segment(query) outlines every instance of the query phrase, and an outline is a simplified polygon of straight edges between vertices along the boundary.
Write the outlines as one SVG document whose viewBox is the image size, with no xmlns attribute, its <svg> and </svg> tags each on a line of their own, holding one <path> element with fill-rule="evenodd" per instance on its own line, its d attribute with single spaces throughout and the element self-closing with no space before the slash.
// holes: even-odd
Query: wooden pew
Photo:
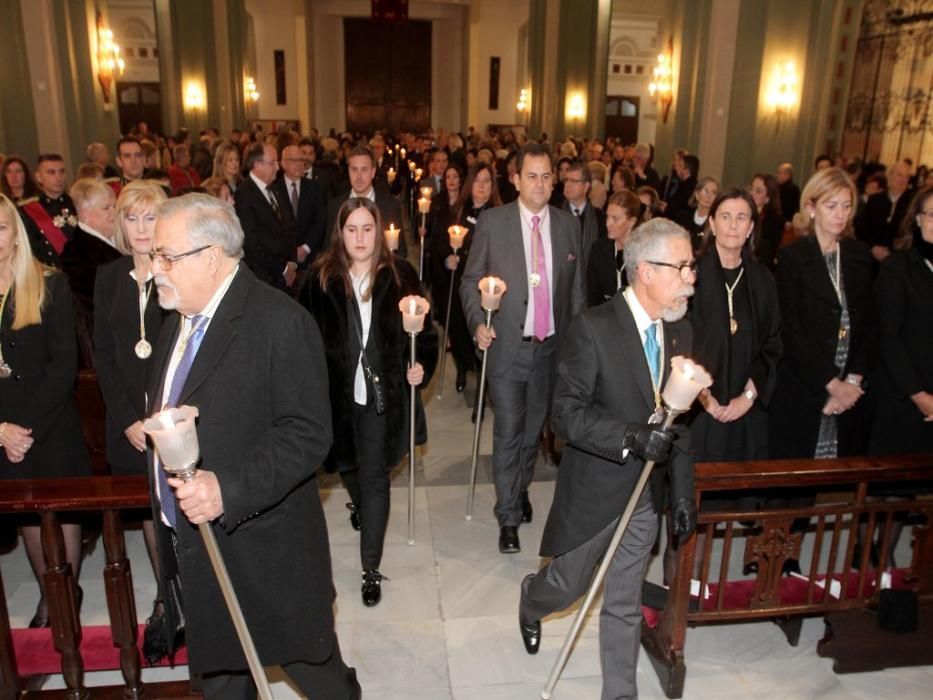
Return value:
<svg viewBox="0 0 933 700">
<path fill-rule="evenodd" d="M 790 643 L 796 645 L 803 616 L 830 615 L 876 607 L 882 582 L 883 567 L 871 568 L 869 547 L 864 547 L 859 561 L 853 561 L 860 520 L 870 537 L 877 533 L 880 544 L 879 561 L 885 562 L 891 549 L 894 517 L 908 513 L 925 515 L 925 524 L 915 527 L 910 568 L 894 573 L 895 586 L 914 590 L 926 615 L 933 607 L 933 501 L 916 495 L 894 502 L 870 499 L 870 487 L 882 484 L 910 490 L 933 480 L 933 454 L 884 458 L 853 458 L 697 464 L 695 494 L 698 506 L 715 492 L 738 491 L 753 494 L 772 489 L 804 489 L 821 494 L 815 505 L 754 511 L 700 512 L 698 532 L 705 533 L 703 551 L 697 552 L 697 537 L 692 537 L 677 549 L 677 569 L 664 607 L 654 625 L 643 624 L 642 641 L 668 698 L 682 698 L 686 671 L 684 648 L 687 625 L 772 619 L 780 624 Z M 728 581 L 729 563 L 736 534 L 748 520 L 758 524 L 757 533 L 747 537 L 743 561 L 758 568 L 753 580 Z M 812 557 L 799 562 L 806 576 L 795 578 L 781 575 L 787 559 L 800 559 L 803 535 L 791 527 L 797 518 L 809 518 L 814 533 Z M 710 585 L 711 597 L 691 600 L 691 578 L 698 560 L 701 593 Z M 839 642 L 826 636 L 817 651 L 822 655 L 835 656 Z M 722 539 L 722 550 L 714 555 L 714 534 Z M 826 593 L 839 586 L 835 596 Z"/>
</svg>

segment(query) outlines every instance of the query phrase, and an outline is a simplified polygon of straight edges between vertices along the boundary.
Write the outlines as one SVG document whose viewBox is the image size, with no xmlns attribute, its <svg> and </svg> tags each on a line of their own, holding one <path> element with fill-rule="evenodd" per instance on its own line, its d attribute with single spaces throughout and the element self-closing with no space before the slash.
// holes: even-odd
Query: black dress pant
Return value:
<svg viewBox="0 0 933 700">
<path fill-rule="evenodd" d="M 341 472 L 341 478 L 359 514 L 361 535 L 360 546 L 362 570 L 378 569 L 381 561 L 390 505 L 390 473 L 385 461 L 385 415 L 377 415 L 374 406 L 355 405 L 355 443 L 357 459 L 356 469 Z"/>
</svg>

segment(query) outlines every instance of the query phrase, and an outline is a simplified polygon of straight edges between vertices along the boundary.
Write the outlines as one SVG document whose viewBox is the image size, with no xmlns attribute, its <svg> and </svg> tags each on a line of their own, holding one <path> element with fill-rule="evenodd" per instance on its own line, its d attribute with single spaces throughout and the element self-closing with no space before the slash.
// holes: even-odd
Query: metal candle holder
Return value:
<svg viewBox="0 0 933 700">
<path fill-rule="evenodd" d="M 431 200 L 429 196 L 424 196 L 418 200 L 418 208 L 421 215 L 421 225 L 420 229 L 425 232 L 419 236 L 419 249 L 420 247 L 418 272 L 419 274 L 419 281 L 423 281 L 424 255 L 424 244 L 426 231 L 426 217 L 431 205 Z M 422 188 L 422 195 L 426 190 L 433 191 L 429 188 Z"/>
<path fill-rule="evenodd" d="M 440 399 L 442 398 L 444 380 L 444 373 L 446 362 L 446 349 L 449 332 L 451 309 L 453 297 L 455 273 L 457 268 L 456 267 L 450 271 L 450 281 L 445 319 L 443 338 L 440 347 L 440 353 L 441 359 L 437 393 L 435 398 Z M 459 266 L 459 257 L 458 253 L 468 232 L 468 228 L 458 225 L 453 225 L 448 228 L 448 232 L 450 243 L 453 253 L 458 259 L 458 268 Z"/>
<path fill-rule="evenodd" d="M 200 457 L 200 452 L 195 423 L 199 410 L 189 405 L 165 410 L 147 419 L 143 426 L 145 432 L 152 438 L 162 466 L 171 475 L 189 482 L 195 478 Z M 252 676 L 261 700 L 275 700 L 248 628 L 210 523 L 204 522 L 197 525 L 235 628 Z"/>
<path fill-rule="evenodd" d="M 655 462 L 646 461 L 605 553 L 555 661 L 540 697 L 544 700 L 550 700 L 555 686 L 568 659 L 573 645 L 589 610 L 601 586 L 616 551 L 620 544 L 630 520 L 646 486 Z M 669 429 L 678 415 L 687 411 L 702 390 L 712 385 L 712 378 L 702 367 L 679 355 L 671 360 L 672 369 L 662 395 L 663 404 L 660 410 L 653 415 L 649 422 L 661 422 L 663 429 Z"/>
<path fill-rule="evenodd" d="M 488 348 L 483 350 L 480 378 L 476 401 L 476 419 L 474 429 L 471 464 L 470 483 L 465 517 L 468 521 L 472 519 L 480 437 L 483 415 Z M 481 295 L 481 305 L 485 314 L 485 327 L 491 330 L 493 313 L 499 309 L 502 295 L 507 291 L 507 285 L 503 280 L 493 277 L 482 278 L 478 285 Z"/>
<path fill-rule="evenodd" d="M 416 337 L 423 329 L 426 315 L 430 307 L 428 301 L 422 297 L 415 295 L 409 295 L 400 300 L 399 309 L 402 314 L 403 327 L 410 339 L 410 350 L 409 367 L 413 367 L 416 363 Z M 410 385 L 410 402 L 409 459 L 408 520 L 408 542 L 410 546 L 415 544 L 414 516 L 415 470 L 416 392 L 416 387 Z"/>
</svg>

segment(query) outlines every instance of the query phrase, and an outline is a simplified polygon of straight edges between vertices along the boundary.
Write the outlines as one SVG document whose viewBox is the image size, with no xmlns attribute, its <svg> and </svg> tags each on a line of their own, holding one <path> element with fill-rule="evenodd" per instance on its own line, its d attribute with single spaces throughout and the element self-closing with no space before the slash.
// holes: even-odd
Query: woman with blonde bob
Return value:
<svg viewBox="0 0 933 700">
<path fill-rule="evenodd" d="M 866 246 L 853 238 L 852 223 L 857 201 L 857 188 L 842 169 L 834 167 L 816 172 L 805 186 L 794 224 L 801 238 L 779 251 L 776 278 L 783 322 L 784 356 L 779 366 L 777 386 L 770 411 L 771 458 L 828 458 L 864 453 L 868 434 L 868 409 L 862 382 L 873 370 L 878 350 L 879 329 L 872 284 L 871 256 Z"/>
<path fill-rule="evenodd" d="M 0 195 L 0 449 L 0 479 L 58 478 L 90 475 L 90 463 L 73 397 L 73 389 L 77 372 L 77 351 L 72 296 L 64 276 L 34 260 L 28 236 L 13 203 L 7 196 Z M 28 557 L 41 591 L 46 565 L 41 545 L 40 528 L 37 523 L 23 526 L 22 531 Z M 66 557 L 77 581 L 81 562 L 81 524 L 62 520 Z M 48 606 L 43 595 L 29 627 L 48 627 Z"/>
<path fill-rule="evenodd" d="M 243 179 L 241 171 L 241 156 L 238 146 L 225 142 L 218 146 L 215 152 L 213 166 L 212 177 L 221 177 L 226 181 L 231 193 L 235 193 L 238 186 Z"/>
</svg>

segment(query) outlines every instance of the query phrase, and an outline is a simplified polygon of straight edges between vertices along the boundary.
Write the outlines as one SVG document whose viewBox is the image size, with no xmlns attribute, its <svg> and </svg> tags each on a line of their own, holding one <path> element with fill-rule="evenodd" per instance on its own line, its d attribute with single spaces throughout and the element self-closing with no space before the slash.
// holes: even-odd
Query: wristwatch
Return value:
<svg viewBox="0 0 933 700">
<path fill-rule="evenodd" d="M 748 389 L 743 392 L 743 395 L 750 401 L 754 401 L 756 397 L 756 395 L 754 391 L 750 389 Z"/>
</svg>

